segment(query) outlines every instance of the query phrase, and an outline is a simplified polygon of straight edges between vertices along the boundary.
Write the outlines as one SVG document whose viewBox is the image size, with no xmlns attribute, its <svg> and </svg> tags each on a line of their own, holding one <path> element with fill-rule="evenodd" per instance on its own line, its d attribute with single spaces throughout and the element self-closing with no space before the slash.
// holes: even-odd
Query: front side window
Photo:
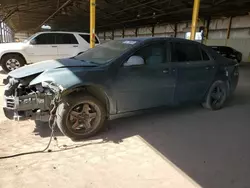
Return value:
<svg viewBox="0 0 250 188">
<path fill-rule="evenodd" d="M 56 44 L 78 44 L 78 42 L 73 34 L 67 33 L 57 33 L 56 36 Z"/>
<path fill-rule="evenodd" d="M 198 61 L 202 61 L 202 58 L 199 47 L 197 44 L 176 42 L 177 43 L 172 43 L 171 54 L 171 61 L 174 62 L 181 62 Z"/>
<path fill-rule="evenodd" d="M 91 62 L 95 64 L 105 64 L 125 53 L 127 51 L 136 45 L 138 42 L 134 40 L 132 41 L 119 40 L 115 40 L 96 46 L 95 48 L 87 50 L 87 51 L 75 57 L 75 59 L 80 59 L 78 60 L 84 61 Z"/>
<path fill-rule="evenodd" d="M 41 45 L 48 45 L 55 44 L 55 35 L 51 33 L 43 33 L 45 34 L 41 34 L 36 37 L 32 40 L 34 44 Z"/>
<path fill-rule="evenodd" d="M 90 43 L 90 35 L 88 34 L 80 34 L 81 37 L 88 43 Z M 95 43 L 98 44 L 99 44 L 99 42 L 96 36 L 95 37 Z"/>
<path fill-rule="evenodd" d="M 146 65 L 154 65 L 164 63 L 166 59 L 166 54 L 165 43 L 163 42 L 159 43 L 157 43 L 151 44 L 147 46 L 144 47 L 138 51 L 133 55 L 138 56 L 139 56 L 143 58 L 145 62 Z"/>
</svg>

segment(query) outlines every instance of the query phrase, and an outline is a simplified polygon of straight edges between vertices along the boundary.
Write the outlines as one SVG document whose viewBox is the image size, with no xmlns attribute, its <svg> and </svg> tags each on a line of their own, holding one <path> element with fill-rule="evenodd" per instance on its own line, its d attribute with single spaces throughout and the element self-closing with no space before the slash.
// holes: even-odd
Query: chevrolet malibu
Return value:
<svg viewBox="0 0 250 188">
<path fill-rule="evenodd" d="M 20 68 L 9 73 L 4 81 L 6 85 L 4 94 L 5 102 L 4 113 L 9 119 L 20 120 L 32 119 L 32 120 L 48 122 L 53 113 L 55 122 L 63 134 L 73 139 L 81 139 L 95 135 L 104 125 L 105 121 L 126 116 L 157 107 L 178 105 L 189 102 L 200 103 L 207 109 L 216 110 L 221 109 L 229 96 L 233 93 L 237 85 L 239 75 L 238 64 L 234 61 L 221 56 L 209 47 L 193 41 L 173 38 L 132 38 L 111 41 L 98 46 L 72 58 L 46 61 Z"/>
</svg>

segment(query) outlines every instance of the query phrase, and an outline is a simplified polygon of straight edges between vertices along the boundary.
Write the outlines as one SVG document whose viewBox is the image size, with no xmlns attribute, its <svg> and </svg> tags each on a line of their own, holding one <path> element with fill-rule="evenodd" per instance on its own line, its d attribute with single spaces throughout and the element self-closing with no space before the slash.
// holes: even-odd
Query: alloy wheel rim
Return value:
<svg viewBox="0 0 250 188">
<path fill-rule="evenodd" d="M 99 109 L 95 104 L 89 103 L 84 102 L 76 105 L 69 111 L 67 119 L 67 125 L 71 132 L 75 133 L 76 134 L 86 134 L 93 131 L 98 125 L 100 121 L 100 119 L 101 113 Z"/>
<path fill-rule="evenodd" d="M 12 58 L 13 59 L 10 59 L 6 61 L 6 65 L 7 69 L 11 71 L 21 67 L 21 66 L 20 62 L 16 59 Z"/>
</svg>

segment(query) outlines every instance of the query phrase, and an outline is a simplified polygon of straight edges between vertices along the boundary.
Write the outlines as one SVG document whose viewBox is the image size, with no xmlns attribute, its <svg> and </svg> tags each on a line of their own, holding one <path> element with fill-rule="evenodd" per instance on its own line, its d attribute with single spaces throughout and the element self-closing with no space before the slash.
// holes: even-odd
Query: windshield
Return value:
<svg viewBox="0 0 250 188">
<path fill-rule="evenodd" d="M 75 59 L 76 59 L 93 63 L 98 64 L 105 64 L 110 61 L 118 57 L 129 49 L 133 47 L 138 42 L 129 40 L 128 41 L 124 40 L 114 40 L 116 41 L 112 41 L 96 46 L 96 47 L 85 52 L 75 57 Z"/>
</svg>

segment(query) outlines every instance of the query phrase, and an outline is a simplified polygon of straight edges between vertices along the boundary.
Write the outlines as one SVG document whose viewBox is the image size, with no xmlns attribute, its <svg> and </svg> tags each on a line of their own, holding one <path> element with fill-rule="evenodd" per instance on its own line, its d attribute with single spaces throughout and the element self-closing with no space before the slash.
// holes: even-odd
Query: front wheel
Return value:
<svg viewBox="0 0 250 188">
<path fill-rule="evenodd" d="M 217 110 L 221 109 L 224 105 L 225 102 L 227 98 L 227 86 L 225 82 L 221 80 L 217 80 L 219 81 L 215 81 L 210 88 L 205 98 L 205 101 L 202 103 L 203 107 L 212 110 Z"/>
<path fill-rule="evenodd" d="M 25 65 L 25 61 L 24 58 L 17 54 L 7 54 L 6 56 L 5 54 L 1 60 L 1 65 L 3 70 L 8 73 L 9 72 L 19 68 Z"/>
<path fill-rule="evenodd" d="M 57 124 L 62 133 L 72 139 L 76 140 L 88 138 L 95 135 L 103 126 L 106 116 L 106 111 L 102 103 L 95 98 L 91 96 L 84 96 L 80 93 L 72 96 L 67 97 L 58 107 L 56 112 L 57 118 L 56 117 Z"/>
</svg>

